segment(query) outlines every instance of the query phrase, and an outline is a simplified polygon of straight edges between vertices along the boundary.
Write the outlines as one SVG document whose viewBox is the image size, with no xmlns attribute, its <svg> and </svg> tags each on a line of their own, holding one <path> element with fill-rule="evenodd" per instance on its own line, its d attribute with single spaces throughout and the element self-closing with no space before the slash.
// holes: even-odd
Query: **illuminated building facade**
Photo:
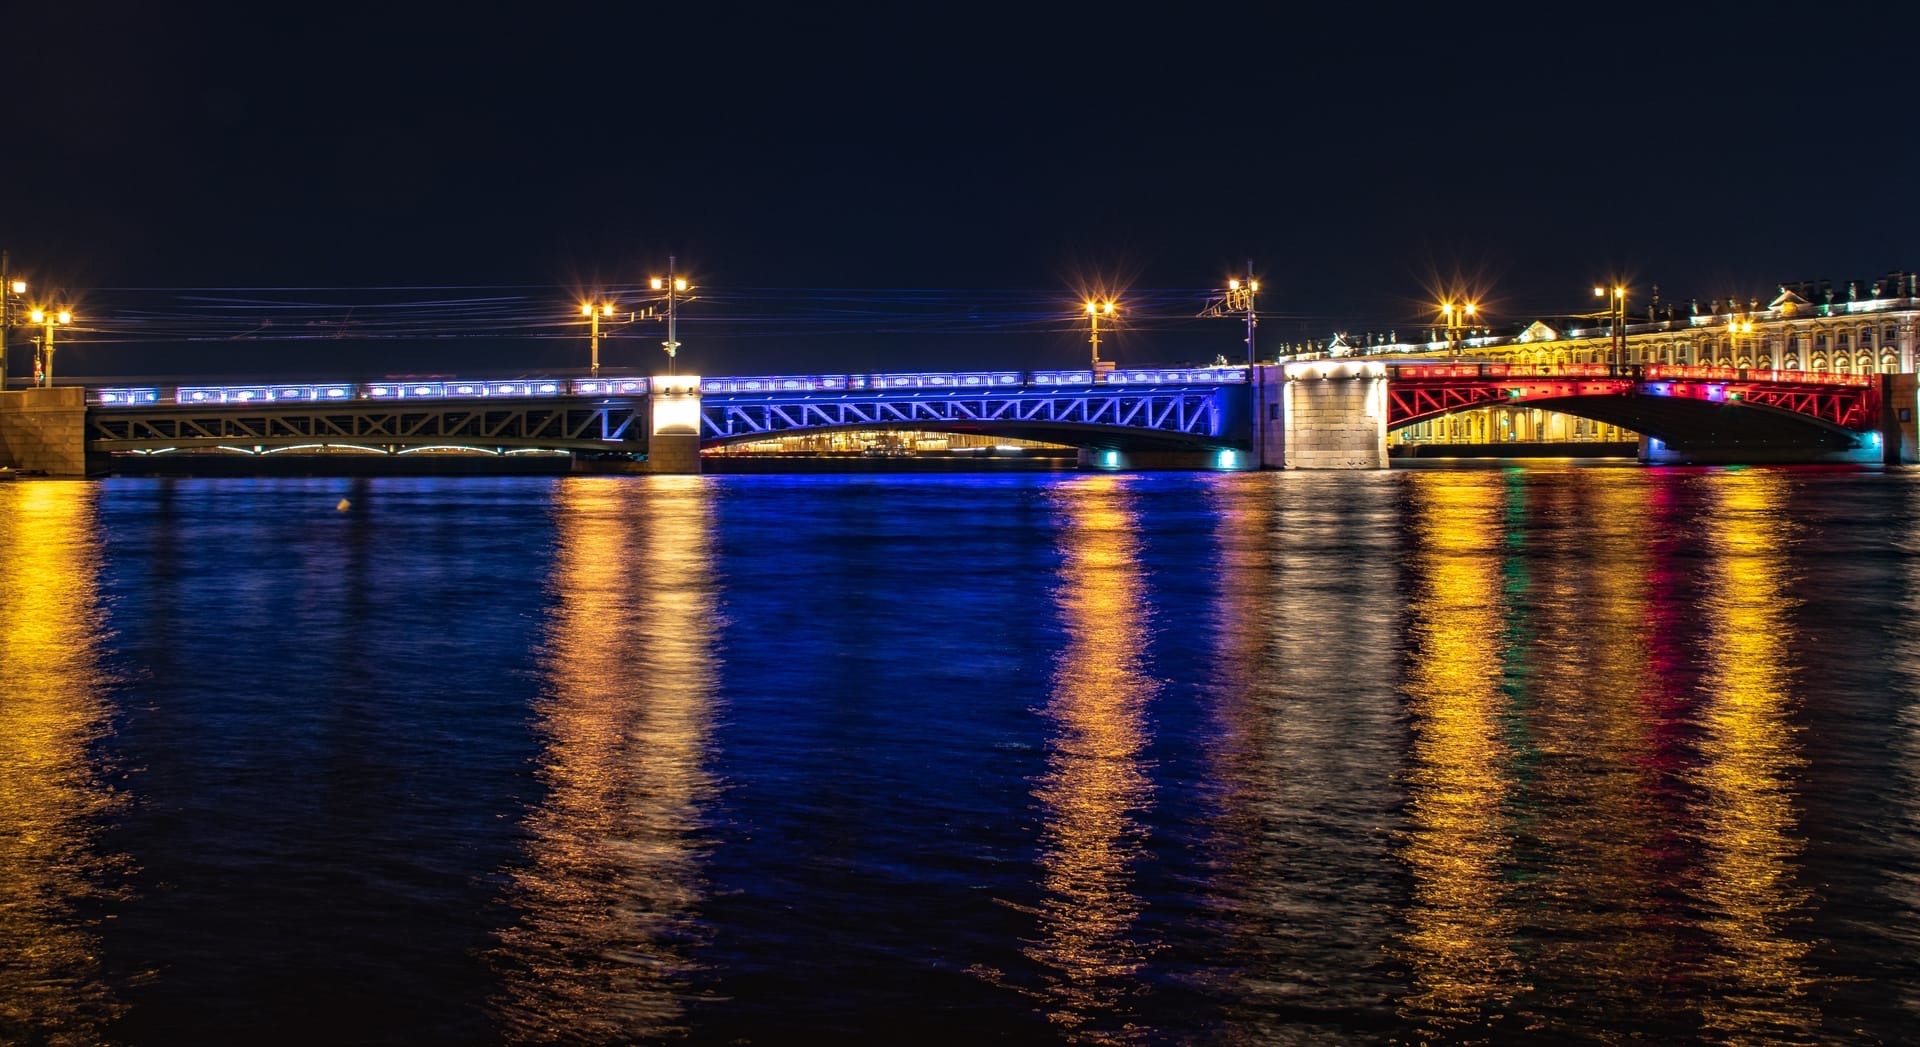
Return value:
<svg viewBox="0 0 1920 1047">
<path fill-rule="evenodd" d="M 1849 283 L 1836 292 L 1827 281 L 1782 285 L 1772 300 L 1691 302 L 1681 307 L 1658 300 L 1627 321 L 1622 360 L 1613 360 L 1608 319 L 1589 315 L 1537 320 L 1513 334 L 1485 334 L 1464 340 L 1464 354 L 1473 358 L 1513 364 L 1553 365 L 1578 363 L 1667 364 L 1865 374 L 1914 372 L 1916 324 L 1920 322 L 1920 276 L 1895 272 L 1878 281 Z M 1392 444 L 1634 441 L 1638 435 L 1617 427 L 1532 408 L 1484 408 L 1419 423 L 1389 436 Z M 1445 342 L 1437 340 L 1422 344 L 1396 345 L 1389 348 L 1428 356 L 1445 352 Z"/>
</svg>

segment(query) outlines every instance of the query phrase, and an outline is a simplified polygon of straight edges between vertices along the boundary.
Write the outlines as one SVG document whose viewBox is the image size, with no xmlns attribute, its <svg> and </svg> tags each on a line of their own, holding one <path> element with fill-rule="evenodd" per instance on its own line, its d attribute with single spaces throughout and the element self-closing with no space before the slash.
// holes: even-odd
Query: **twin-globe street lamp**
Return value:
<svg viewBox="0 0 1920 1047">
<path fill-rule="evenodd" d="M 25 281 L 5 277 L 7 266 L 4 255 L 0 255 L 0 391 L 4 391 L 7 386 L 6 353 L 6 341 L 7 333 L 12 324 L 10 309 L 13 299 L 24 294 L 28 288 Z"/>
<path fill-rule="evenodd" d="M 1111 362 L 1103 363 L 1100 358 L 1099 349 L 1099 321 L 1101 316 L 1113 317 L 1118 306 L 1112 299 L 1097 302 L 1089 298 L 1083 306 L 1090 322 L 1091 367 L 1091 381 L 1098 382 L 1101 374 L 1113 370 L 1115 365 Z"/>
<path fill-rule="evenodd" d="M 590 320 L 590 345 L 591 353 L 590 376 L 597 379 L 600 371 L 599 357 L 600 321 L 603 316 L 610 318 L 615 315 L 615 305 L 610 302 L 585 302 L 580 305 L 581 314 Z M 633 317 L 630 313 L 626 322 L 631 322 Z"/>
<path fill-rule="evenodd" d="M 650 282 L 651 290 L 667 292 L 667 339 L 662 345 L 668 356 L 668 376 L 674 375 L 678 350 L 681 346 L 677 339 L 677 302 L 692 288 L 686 278 L 675 276 L 676 258 L 670 255 L 667 277 L 653 277 Z"/>
<path fill-rule="evenodd" d="M 688 279 L 675 274 L 677 258 L 670 256 L 667 276 L 650 278 L 651 290 L 666 292 L 667 339 L 662 345 L 669 358 L 667 374 L 674 375 L 679 343 L 677 339 L 677 303 L 682 300 L 691 300 L 692 296 L 686 293 L 693 288 Z M 614 320 L 619 314 L 614 302 L 589 300 L 580 304 L 579 312 L 590 324 L 590 375 L 597 380 L 600 372 L 599 345 L 602 320 L 622 324 L 632 323 L 637 319 L 654 315 L 651 307 L 643 312 L 627 311 L 622 319 Z"/>
<path fill-rule="evenodd" d="M 73 318 L 69 310 L 46 310 L 34 307 L 29 314 L 29 322 L 44 327 L 44 338 L 35 340 L 36 346 L 34 385 L 49 388 L 53 382 L 53 360 L 55 348 L 55 326 L 70 324 Z"/>
<path fill-rule="evenodd" d="M 1449 356 L 1456 357 L 1461 356 L 1463 336 L 1467 319 L 1477 316 L 1477 304 L 1473 302 L 1458 303 L 1448 301 L 1440 303 L 1440 309 L 1445 325 Z"/>
<path fill-rule="evenodd" d="M 1218 298 L 1212 299 L 1198 315 L 1203 318 L 1216 318 L 1234 314 L 1244 314 L 1247 331 L 1245 342 L 1247 349 L 1247 365 L 1251 368 L 1255 363 L 1256 296 L 1260 289 L 1259 281 L 1253 278 L 1253 262 L 1249 259 L 1246 279 L 1230 278 L 1227 282 L 1227 289 Z"/>
<path fill-rule="evenodd" d="M 1611 288 L 1611 296 L 1607 287 L 1597 285 L 1592 289 L 1595 298 L 1609 298 L 1606 316 L 1609 323 L 1609 362 L 1616 365 L 1625 364 L 1625 314 L 1628 289 L 1623 285 L 1616 285 Z"/>
</svg>

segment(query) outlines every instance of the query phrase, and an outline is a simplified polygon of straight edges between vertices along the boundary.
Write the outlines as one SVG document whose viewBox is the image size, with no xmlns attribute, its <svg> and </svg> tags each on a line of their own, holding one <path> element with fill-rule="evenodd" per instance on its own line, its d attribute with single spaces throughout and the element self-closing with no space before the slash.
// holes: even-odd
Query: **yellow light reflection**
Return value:
<svg viewBox="0 0 1920 1047">
<path fill-rule="evenodd" d="M 707 768 L 716 681 L 713 642 L 717 624 L 709 489 L 700 477 L 570 477 L 557 488 L 555 604 L 544 657 L 551 692 L 541 716 L 545 802 L 528 820 L 529 850 L 525 866 L 513 872 L 509 901 L 526 913 L 517 926 L 502 932 L 497 961 L 506 984 L 497 1008 L 514 1041 L 625 1042 L 681 1034 L 704 893 L 705 815 L 716 786 Z"/>
<path fill-rule="evenodd" d="M 1503 809 L 1510 791 L 1508 746 L 1502 741 L 1500 570 L 1500 477 L 1486 474 L 1432 473 L 1409 477 L 1414 509 L 1411 531 L 1415 583 L 1409 605 L 1412 644 L 1408 692 L 1414 741 L 1409 774 L 1409 835 L 1401 856 L 1414 878 L 1404 949 L 1412 981 L 1400 1004 L 1408 1019 L 1444 1029 L 1476 1024 L 1525 988 L 1509 944 L 1515 916 L 1506 905 L 1502 866 L 1509 858 L 1510 838 Z"/>
<path fill-rule="evenodd" d="M 1531 485 L 1528 512 L 1541 518 L 1582 520 L 1581 548 L 1523 557 L 1526 578 L 1511 577 L 1516 564 L 1510 560 L 1502 601 L 1511 620 L 1514 601 L 1525 598 L 1536 608 L 1519 621 L 1528 697 L 1515 712 L 1525 725 L 1527 743 L 1537 752 L 1520 793 L 1524 809 L 1551 812 L 1529 822 L 1540 859 L 1511 905 L 1552 915 L 1557 931 L 1529 943 L 1535 971 L 1534 1029 L 1561 1022 L 1573 1037 L 1627 1007 L 1650 1019 L 1673 1002 L 1657 985 L 1677 946 L 1671 920 L 1657 916 L 1660 871 L 1654 863 L 1674 814 L 1660 806 L 1654 730 L 1664 686 L 1652 668 L 1654 586 L 1675 583 L 1650 546 L 1659 537 L 1652 503 L 1659 481 L 1638 470 L 1576 470 L 1553 475 L 1554 483 Z M 1527 532 L 1509 529 L 1509 542 Z"/>
<path fill-rule="evenodd" d="M 1061 488 L 1058 501 L 1060 549 L 1064 558 L 1056 597 L 1069 640 L 1057 663 L 1046 714 L 1050 727 L 1047 770 L 1034 791 L 1044 818 L 1039 859 L 1044 895 L 1039 908 L 1039 937 L 1025 952 L 1046 972 L 1042 991 L 1049 1018 L 1071 1039 L 1088 1036 L 1116 1012 L 1145 956 L 1145 947 L 1133 937 L 1142 902 L 1132 891 L 1133 868 L 1141 856 L 1142 810 L 1150 801 L 1150 784 L 1139 763 L 1146 738 L 1144 715 L 1156 685 L 1143 671 L 1142 654 L 1147 638 L 1135 510 L 1127 478 L 1104 475 L 1079 478 Z"/>
<path fill-rule="evenodd" d="M 0 485 L 0 663 L 5 681 L 0 688 L 0 1029 L 35 1043 L 86 1044 L 105 1042 L 105 1026 L 125 1010 L 101 981 L 99 937 L 76 915 L 79 903 L 103 896 L 102 878 L 112 861 L 96 850 L 100 821 L 120 800 L 100 779 L 90 749 L 106 731 L 108 714 L 98 650 L 105 641 L 97 585 L 99 535 L 96 519 L 97 487 L 90 484 L 39 482 Z"/>
<path fill-rule="evenodd" d="M 1701 926 L 1713 936 L 1716 958 L 1704 970 L 1714 987 L 1703 1008 L 1705 1025 L 1737 1041 L 1778 1036 L 1782 1030 L 1818 1030 L 1818 1011 L 1809 996 L 1809 946 L 1787 930 L 1808 895 L 1795 881 L 1802 840 L 1791 796 L 1791 782 L 1802 761 L 1792 723 L 1791 672 L 1787 656 L 1793 642 L 1782 551 L 1789 543 L 1790 525 L 1785 515 L 1786 476 L 1774 471 L 1744 470 L 1715 476 L 1716 503 L 1705 525 L 1713 560 L 1701 619 L 1709 624 L 1700 780 L 1704 792 L 1702 836 L 1707 847 L 1699 893 L 1710 909 Z"/>
</svg>

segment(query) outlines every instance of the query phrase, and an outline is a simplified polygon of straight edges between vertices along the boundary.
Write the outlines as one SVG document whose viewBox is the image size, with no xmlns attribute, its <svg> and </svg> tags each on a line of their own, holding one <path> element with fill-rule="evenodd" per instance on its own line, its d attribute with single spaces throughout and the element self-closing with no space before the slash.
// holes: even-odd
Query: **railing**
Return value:
<svg viewBox="0 0 1920 1047">
<path fill-rule="evenodd" d="M 368 400 L 471 399 L 565 396 L 646 396 L 651 390 L 646 378 L 586 379 L 533 378 L 505 380 L 426 379 L 308 384 L 258 384 L 223 386 L 156 386 L 89 389 L 88 402 L 103 407 L 235 404 L 251 406 Z M 699 378 L 702 394 L 726 395 L 830 392 L 865 393 L 932 391 L 981 391 L 1080 388 L 1107 386 L 1220 385 L 1245 384 L 1248 378 L 1246 367 L 1219 368 L 1127 368 L 1104 373 L 1097 382 L 1093 371 L 998 371 L 765 376 Z"/>
<path fill-rule="evenodd" d="M 1697 381 L 1805 384 L 1863 387 L 1873 384 L 1878 376 L 1830 372 L 1656 364 L 1615 365 L 1600 363 L 1559 364 L 1448 363 L 1424 364 L 1389 364 L 1390 377 L 1416 379 L 1424 378 L 1491 379 L 1537 377 L 1625 379 L 1639 381 Z"/>
</svg>

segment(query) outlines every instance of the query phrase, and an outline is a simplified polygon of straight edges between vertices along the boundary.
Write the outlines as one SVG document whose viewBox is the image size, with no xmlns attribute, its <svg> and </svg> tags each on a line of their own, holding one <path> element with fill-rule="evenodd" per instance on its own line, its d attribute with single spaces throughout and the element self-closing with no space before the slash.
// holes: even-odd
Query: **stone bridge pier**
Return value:
<svg viewBox="0 0 1920 1047">
<path fill-rule="evenodd" d="M 1387 441 L 1389 407 L 1386 364 L 1377 361 L 1359 359 L 1310 361 L 1258 366 L 1252 389 L 1254 409 L 1252 433 L 1257 453 L 1254 461 L 1264 468 L 1343 470 L 1388 468 Z"/>
<path fill-rule="evenodd" d="M 61 477 L 82 477 L 104 471 L 105 455 L 86 451 L 86 390 L 78 385 L 46 388 L 30 388 L 0 392 L 0 464 L 25 473 Z"/>
</svg>

